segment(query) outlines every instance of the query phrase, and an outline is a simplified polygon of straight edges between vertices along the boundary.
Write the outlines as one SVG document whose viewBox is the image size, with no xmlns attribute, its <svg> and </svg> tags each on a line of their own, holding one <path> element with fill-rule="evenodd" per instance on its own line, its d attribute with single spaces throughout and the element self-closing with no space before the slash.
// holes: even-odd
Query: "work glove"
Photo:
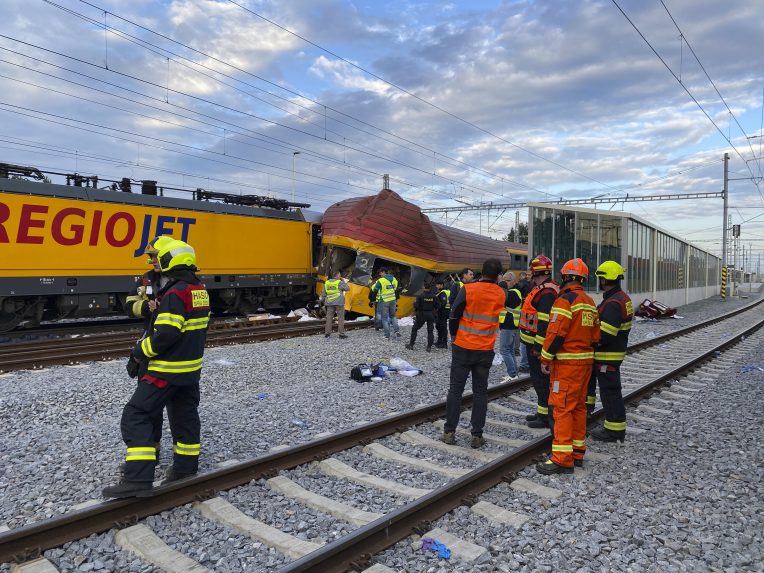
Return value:
<svg viewBox="0 0 764 573">
<path fill-rule="evenodd" d="M 136 378 L 138 375 L 140 367 L 140 362 L 131 355 L 126 365 L 126 369 L 128 374 L 130 378 Z"/>
</svg>

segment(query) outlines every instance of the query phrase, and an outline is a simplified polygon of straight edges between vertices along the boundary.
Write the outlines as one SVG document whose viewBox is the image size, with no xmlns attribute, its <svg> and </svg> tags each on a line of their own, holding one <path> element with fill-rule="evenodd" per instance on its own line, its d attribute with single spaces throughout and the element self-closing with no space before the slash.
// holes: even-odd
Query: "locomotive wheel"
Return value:
<svg viewBox="0 0 764 573">
<path fill-rule="evenodd" d="M 14 313 L 0 313 L 0 332 L 7 332 L 15 328 L 22 321 L 22 317 Z"/>
</svg>

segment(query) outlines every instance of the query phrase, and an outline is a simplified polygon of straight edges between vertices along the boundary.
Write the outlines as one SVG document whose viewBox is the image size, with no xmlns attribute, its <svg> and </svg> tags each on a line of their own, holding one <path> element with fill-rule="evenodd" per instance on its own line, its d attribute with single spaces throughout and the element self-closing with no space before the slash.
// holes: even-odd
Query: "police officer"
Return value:
<svg viewBox="0 0 764 573">
<path fill-rule="evenodd" d="M 137 343 L 126 366 L 131 376 L 137 375 L 139 368 L 135 365 L 147 360 L 146 372 L 141 374 L 138 386 L 123 411 L 121 423 L 122 436 L 127 448 L 124 476 L 120 482 L 103 490 L 104 497 L 120 498 L 151 495 L 156 459 L 156 448 L 153 435 L 153 421 L 166 405 L 174 444 L 174 457 L 172 466 L 165 476 L 165 483 L 195 474 L 198 469 L 198 457 L 200 453 L 199 384 L 210 311 L 209 295 L 197 275 L 195 250 L 185 242 L 174 240 L 162 246 L 155 255 L 163 277 L 168 279 L 157 294 L 159 305 L 151 334 Z"/>
<path fill-rule="evenodd" d="M 437 294 L 436 298 L 437 302 L 436 325 L 437 338 L 435 343 L 435 347 L 444 349 L 448 347 L 448 342 L 447 323 L 450 311 L 450 291 L 444 288 L 444 283 L 442 279 L 438 279 L 435 283 Z"/>
<path fill-rule="evenodd" d="M 405 347 L 413 351 L 418 330 L 426 323 L 427 327 L 427 344 L 426 351 L 430 353 L 434 342 L 433 330 L 435 321 L 435 316 L 438 311 L 438 302 L 437 300 L 438 292 L 432 284 L 428 284 L 425 291 L 419 294 L 414 301 L 414 308 L 416 312 L 415 321 L 411 331 L 410 342 Z"/>
<path fill-rule="evenodd" d="M 331 333 L 334 315 L 337 314 L 339 338 L 344 339 L 348 337 L 344 332 L 345 298 L 345 292 L 350 291 L 347 283 L 347 279 L 343 279 L 340 272 L 336 271 L 329 280 L 325 281 L 323 291 L 320 298 L 325 304 L 326 313 L 325 332 L 325 337 L 329 338 Z"/>
<path fill-rule="evenodd" d="M 400 338 L 400 328 L 396 316 L 397 304 L 397 300 L 399 296 L 398 286 L 398 282 L 389 269 L 384 269 L 384 275 L 377 280 L 371 289 L 378 295 L 380 300 L 377 304 L 379 309 L 383 327 L 383 334 L 389 341 L 394 331 L 395 336 Z"/>
<path fill-rule="evenodd" d="M 559 285 L 552 280 L 552 261 L 544 255 L 539 255 L 532 260 L 530 265 L 532 289 L 525 298 L 522 306 L 519 326 L 521 343 L 526 346 L 531 379 L 537 396 L 537 406 L 536 413 L 526 416 L 528 426 L 534 428 L 550 427 L 549 418 L 548 400 L 549 392 L 549 376 L 542 371 L 540 360 L 542 346 L 544 342 L 549 322 L 549 313 L 559 292 Z"/>
<path fill-rule="evenodd" d="M 625 357 L 633 316 L 633 305 L 631 299 L 621 288 L 621 283 L 625 270 L 619 263 L 610 260 L 602 263 L 596 270 L 600 288 L 603 292 L 603 299 L 598 308 L 600 320 L 601 339 L 595 350 L 593 372 L 589 383 L 587 399 L 587 409 L 591 412 L 594 408 L 596 396 L 596 385 L 599 384 L 605 419 L 603 427 L 589 433 L 595 439 L 606 442 L 625 441 L 626 419 L 621 385 L 620 366 Z"/>
<path fill-rule="evenodd" d="M 565 263 L 561 270 L 563 286 L 550 311 L 550 319 L 541 354 L 541 367 L 543 372 L 551 377 L 548 405 L 552 411 L 553 429 L 552 457 L 544 463 L 537 464 L 536 469 L 541 474 L 573 473 L 575 465 L 582 466 L 585 452 L 586 420 L 586 390 L 591 374 L 594 357 L 593 344 L 599 340 L 599 324 L 597 310 L 591 298 L 583 291 L 583 283 L 589 273 L 587 266 L 579 257 Z"/>
<path fill-rule="evenodd" d="M 381 278 L 385 276 L 385 269 L 379 269 L 377 280 L 371 283 L 373 276 L 370 280 L 371 285 L 369 289 L 369 307 L 373 307 L 375 309 L 374 320 L 374 327 L 376 331 L 383 330 L 383 326 L 381 314 L 381 308 L 380 304 L 381 300 L 381 289 L 377 287 L 377 284 Z"/>
</svg>

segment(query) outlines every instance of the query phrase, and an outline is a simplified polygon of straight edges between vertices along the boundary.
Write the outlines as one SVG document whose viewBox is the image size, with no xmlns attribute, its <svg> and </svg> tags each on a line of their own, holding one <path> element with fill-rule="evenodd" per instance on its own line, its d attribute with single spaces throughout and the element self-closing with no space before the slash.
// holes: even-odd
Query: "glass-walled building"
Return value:
<svg viewBox="0 0 764 573">
<path fill-rule="evenodd" d="M 588 265 L 591 274 L 584 288 L 595 293 L 598 286 L 593 272 L 602 261 L 617 260 L 626 270 L 623 287 L 638 299 L 650 298 L 671 306 L 678 306 L 719 294 L 721 261 L 718 257 L 694 246 L 634 215 L 622 212 L 615 213 L 593 209 L 538 203 L 529 205 L 529 257 L 544 254 L 553 260 L 556 280 L 558 271 L 569 258 L 580 257 Z M 642 300 L 635 300 L 636 305 Z"/>
</svg>

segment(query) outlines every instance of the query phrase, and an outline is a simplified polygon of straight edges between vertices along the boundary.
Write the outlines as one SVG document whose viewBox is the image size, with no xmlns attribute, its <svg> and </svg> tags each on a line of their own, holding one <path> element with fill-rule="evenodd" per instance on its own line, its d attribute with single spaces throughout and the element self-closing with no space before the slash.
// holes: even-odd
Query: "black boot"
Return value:
<svg viewBox="0 0 764 573">
<path fill-rule="evenodd" d="M 603 428 L 599 428 L 590 432 L 590 436 L 596 440 L 604 442 L 614 442 L 619 441 L 623 443 L 625 440 L 625 431 L 617 432 Z"/>
<path fill-rule="evenodd" d="M 537 419 L 538 415 L 535 413 L 527 415 L 526 414 L 525 420 L 529 422 Z"/>
<path fill-rule="evenodd" d="M 414 350 L 414 345 L 412 344 L 406 344 L 405 347 L 406 348 L 410 350 Z"/>
<path fill-rule="evenodd" d="M 175 467 L 170 467 L 167 471 L 164 479 L 161 483 L 161 485 L 166 485 L 173 482 L 196 475 L 195 473 L 189 474 L 184 474 L 176 472 Z"/>
<path fill-rule="evenodd" d="M 532 420 L 527 422 L 527 426 L 530 428 L 548 428 L 549 424 L 547 416 L 537 416 Z"/>
<path fill-rule="evenodd" d="M 153 486 L 152 482 L 140 482 L 128 481 L 123 479 L 118 483 L 112 486 L 107 487 L 102 490 L 102 497 L 109 498 L 149 497 L 153 494 Z"/>
<path fill-rule="evenodd" d="M 573 467 L 568 468 L 557 464 L 551 460 L 547 460 L 546 462 L 537 464 L 536 468 L 538 472 L 544 475 L 563 474 L 571 474 L 575 471 Z"/>
</svg>

